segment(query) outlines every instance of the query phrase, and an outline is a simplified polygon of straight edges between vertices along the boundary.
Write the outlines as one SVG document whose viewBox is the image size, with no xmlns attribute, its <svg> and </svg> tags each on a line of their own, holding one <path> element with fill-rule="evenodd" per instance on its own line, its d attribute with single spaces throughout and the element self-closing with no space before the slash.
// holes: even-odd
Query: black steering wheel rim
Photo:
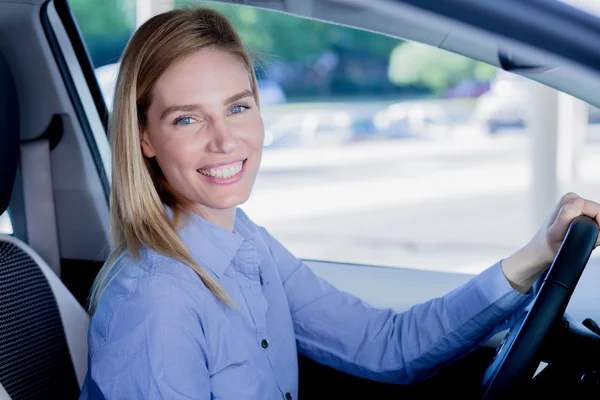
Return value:
<svg viewBox="0 0 600 400">
<path fill-rule="evenodd" d="M 579 216 L 573 220 L 555 259 L 547 273 L 542 276 L 538 282 L 539 289 L 529 311 L 522 316 L 509 331 L 496 350 L 496 354 L 485 372 L 481 386 L 483 400 L 503 399 L 514 395 L 521 385 L 532 377 L 539 362 L 539 353 L 545 339 L 555 325 L 561 321 L 572 294 L 587 264 L 598 237 L 598 224 L 592 219 L 586 216 Z"/>
</svg>

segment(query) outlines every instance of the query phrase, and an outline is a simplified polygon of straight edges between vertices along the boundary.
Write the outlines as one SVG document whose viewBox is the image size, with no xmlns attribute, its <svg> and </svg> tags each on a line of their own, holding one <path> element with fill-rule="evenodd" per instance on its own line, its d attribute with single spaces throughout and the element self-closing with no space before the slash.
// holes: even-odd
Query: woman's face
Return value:
<svg viewBox="0 0 600 400">
<path fill-rule="evenodd" d="M 228 209 L 244 203 L 249 197 L 260 164 L 264 134 L 263 122 L 253 95 L 249 74 L 244 65 L 235 55 L 225 51 L 210 49 L 202 49 L 171 65 L 158 80 L 152 94 L 152 101 L 147 113 L 147 123 L 141 142 L 143 154 L 149 158 L 155 157 L 167 181 L 178 193 L 202 207 L 214 210 Z"/>
</svg>

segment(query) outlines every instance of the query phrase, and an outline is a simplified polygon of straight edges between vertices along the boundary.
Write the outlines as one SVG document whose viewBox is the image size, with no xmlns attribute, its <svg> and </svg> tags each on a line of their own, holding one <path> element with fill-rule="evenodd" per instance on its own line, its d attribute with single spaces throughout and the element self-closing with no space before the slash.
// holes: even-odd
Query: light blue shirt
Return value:
<svg viewBox="0 0 600 400">
<path fill-rule="evenodd" d="M 403 313 L 374 308 L 352 295 L 341 291 L 319 277 L 304 263 L 295 257 L 263 228 L 256 225 L 238 208 L 233 232 L 227 231 L 197 216 L 192 216 L 179 233 L 195 258 L 220 283 L 235 302 L 235 308 L 223 304 L 206 288 L 193 270 L 187 266 L 152 251 L 143 250 L 139 261 L 124 255 L 116 267 L 121 269 L 102 294 L 89 330 L 89 368 L 80 399 L 178 399 L 261 400 L 297 398 L 298 384 L 297 353 L 332 367 L 371 380 L 404 384 L 427 378 L 475 347 L 518 317 L 532 297 L 515 291 L 505 278 L 498 263 L 444 296 L 416 306 Z"/>
</svg>

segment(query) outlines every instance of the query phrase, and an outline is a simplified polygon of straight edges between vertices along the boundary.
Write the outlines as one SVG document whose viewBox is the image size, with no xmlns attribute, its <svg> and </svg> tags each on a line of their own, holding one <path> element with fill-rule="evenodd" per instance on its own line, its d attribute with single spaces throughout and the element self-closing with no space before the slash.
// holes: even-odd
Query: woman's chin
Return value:
<svg viewBox="0 0 600 400">
<path fill-rule="evenodd" d="M 234 208 L 239 206 L 245 203 L 249 199 L 250 193 L 246 194 L 238 194 L 226 197 L 227 198 L 209 199 L 209 201 L 203 201 L 197 203 L 203 206 L 218 210 L 226 210 Z"/>
</svg>

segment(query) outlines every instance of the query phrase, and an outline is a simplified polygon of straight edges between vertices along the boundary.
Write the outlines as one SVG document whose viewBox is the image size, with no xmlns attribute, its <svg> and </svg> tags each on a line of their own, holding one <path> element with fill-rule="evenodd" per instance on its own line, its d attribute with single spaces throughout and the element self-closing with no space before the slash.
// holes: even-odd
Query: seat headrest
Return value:
<svg viewBox="0 0 600 400">
<path fill-rule="evenodd" d="M 0 52 L 0 215 L 4 212 L 8 206 L 13 188 L 17 165 L 19 157 L 20 118 L 17 92 L 13 78 L 8 64 L 2 52 Z"/>
</svg>

